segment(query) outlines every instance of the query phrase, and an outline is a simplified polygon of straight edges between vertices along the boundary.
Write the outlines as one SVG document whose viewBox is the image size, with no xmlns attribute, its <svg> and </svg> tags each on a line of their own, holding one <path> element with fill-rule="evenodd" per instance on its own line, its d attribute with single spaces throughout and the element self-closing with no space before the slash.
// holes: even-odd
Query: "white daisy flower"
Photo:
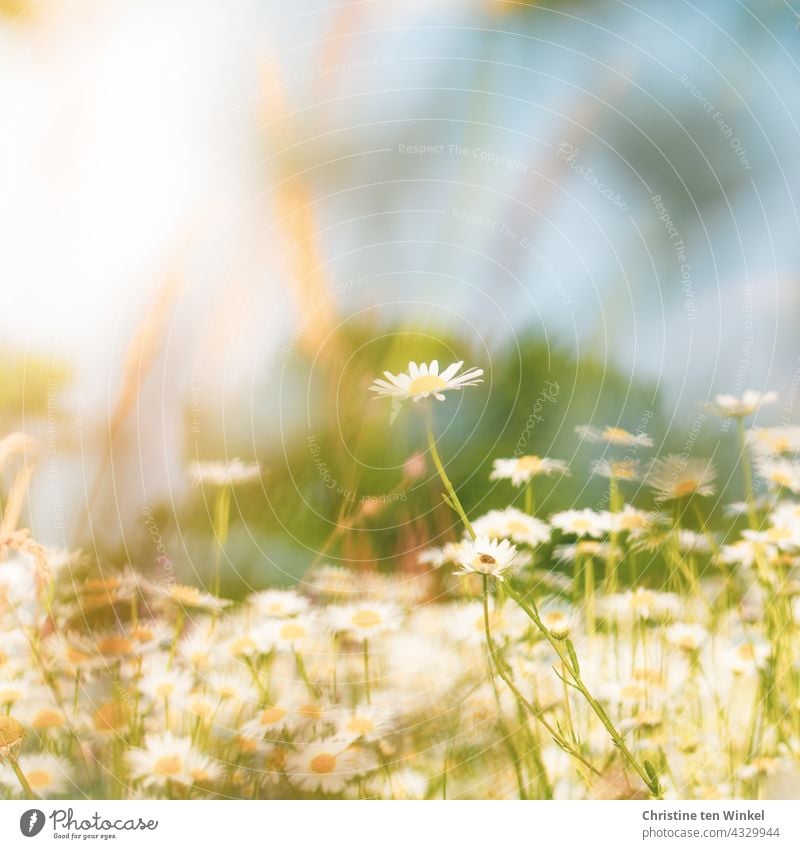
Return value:
<svg viewBox="0 0 800 849">
<path fill-rule="evenodd" d="M 336 631 L 356 640 L 368 640 L 399 628 L 401 616 L 399 609 L 393 604 L 385 602 L 365 601 L 342 606 L 328 608 L 328 619 L 332 628 Z"/>
<path fill-rule="evenodd" d="M 440 374 L 438 361 L 434 360 L 430 364 L 409 362 L 408 372 L 395 375 L 388 371 L 383 372 L 387 380 L 376 379 L 369 389 L 379 395 L 406 400 L 411 399 L 416 402 L 432 395 L 438 400 L 445 401 L 445 391 L 476 385 L 482 382 L 483 370 L 478 368 L 469 369 L 458 376 L 457 374 L 463 364 L 463 360 L 452 364 Z"/>
<path fill-rule="evenodd" d="M 583 537 L 599 538 L 609 532 L 611 525 L 610 518 L 611 514 L 605 511 L 600 512 L 588 509 L 563 511 L 550 516 L 550 524 L 558 529 L 563 533 Z"/>
<path fill-rule="evenodd" d="M 370 741 L 382 738 L 392 730 L 395 724 L 395 717 L 390 709 L 382 705 L 359 705 L 336 719 L 336 731 L 334 736 L 350 740 L 362 739 Z"/>
<path fill-rule="evenodd" d="M 17 760 L 18 766 L 36 795 L 45 798 L 50 798 L 63 794 L 69 789 L 74 792 L 77 788 L 71 777 L 71 768 L 69 762 L 63 758 L 44 753 L 21 755 Z M 0 782 L 10 787 L 18 789 L 17 780 L 10 766 L 6 765 L 0 772 Z"/>
<path fill-rule="evenodd" d="M 745 417 L 754 413 L 762 406 L 777 401 L 778 397 L 777 393 L 773 392 L 762 393 L 754 390 L 747 390 L 739 397 L 729 394 L 717 394 L 712 401 L 707 404 L 707 409 L 714 414 L 723 417 Z"/>
<path fill-rule="evenodd" d="M 349 740 L 331 739 L 327 741 L 308 744 L 287 755 L 285 769 L 286 774 L 290 781 L 302 790 L 309 792 L 319 791 L 330 794 L 341 792 L 349 781 L 376 769 L 378 765 L 374 755 L 368 750 L 352 747 Z"/>
<path fill-rule="evenodd" d="M 784 459 L 778 460 L 762 460 L 757 463 L 758 474 L 768 483 L 777 489 L 786 489 L 795 494 L 800 494 L 800 464 Z"/>
<path fill-rule="evenodd" d="M 178 737 L 169 732 L 147 735 L 144 741 L 144 747 L 131 749 L 126 754 L 127 763 L 134 781 L 141 781 L 145 787 L 165 786 L 170 780 L 186 784 L 192 782 L 189 770 L 193 754 L 191 739 L 187 737 Z"/>
<path fill-rule="evenodd" d="M 641 474 L 639 461 L 634 459 L 629 459 L 615 460 L 606 458 L 602 458 L 592 463 L 591 471 L 593 475 L 603 477 L 617 481 L 637 481 L 641 479 Z"/>
<path fill-rule="evenodd" d="M 647 484 L 656 491 L 657 498 L 661 500 L 673 500 L 697 495 L 702 496 L 712 496 L 716 490 L 713 485 L 716 478 L 716 471 L 711 461 L 706 459 L 692 458 L 672 454 L 654 461 L 646 480 Z"/>
<path fill-rule="evenodd" d="M 477 519 L 472 524 L 477 536 L 484 536 L 494 539 L 511 538 L 514 542 L 525 544 L 531 547 L 535 547 L 548 541 L 550 537 L 550 528 L 546 523 L 512 507 L 502 510 L 493 510 Z"/>
<path fill-rule="evenodd" d="M 183 608 L 218 612 L 232 603 L 230 601 L 218 598 L 212 594 L 204 592 L 193 586 L 175 583 L 159 588 L 158 595 Z"/>
<path fill-rule="evenodd" d="M 667 628 L 665 635 L 668 642 L 679 649 L 689 652 L 696 652 L 701 650 L 708 640 L 709 636 L 708 630 L 701 625 L 692 623 L 674 623 Z"/>
<path fill-rule="evenodd" d="M 510 480 L 513 486 L 519 487 L 538 476 L 548 476 L 556 474 L 566 475 L 570 473 L 565 461 L 531 455 L 526 455 L 509 459 L 497 459 L 493 461 L 493 470 L 489 479 L 496 480 L 505 479 Z"/>
<path fill-rule="evenodd" d="M 194 486 L 201 486 L 207 484 L 217 486 L 232 486 L 249 482 L 258 478 L 260 474 L 260 466 L 259 462 L 245 463 L 237 457 L 229 461 L 193 462 L 190 466 L 190 476 Z"/>
<path fill-rule="evenodd" d="M 517 550 L 508 540 L 501 540 L 491 539 L 486 536 L 479 536 L 474 540 L 466 540 L 459 546 L 458 563 L 462 568 L 454 574 L 465 574 L 476 573 L 493 576 L 502 582 L 504 578 L 504 573 L 515 565 Z"/>
<path fill-rule="evenodd" d="M 607 426 L 602 429 L 589 425 L 575 427 L 575 432 L 582 440 L 592 443 L 631 447 L 652 447 L 653 443 L 651 438 L 642 433 L 632 433 L 622 428 L 614 426 Z"/>
<path fill-rule="evenodd" d="M 294 590 L 266 590 L 251 595 L 248 599 L 248 603 L 253 607 L 258 614 L 274 618 L 286 618 L 307 612 L 310 602 Z"/>
<path fill-rule="evenodd" d="M 753 428 L 747 431 L 747 442 L 753 453 L 767 457 L 800 453 L 800 425 L 785 425 L 780 427 L 766 428 Z"/>
</svg>

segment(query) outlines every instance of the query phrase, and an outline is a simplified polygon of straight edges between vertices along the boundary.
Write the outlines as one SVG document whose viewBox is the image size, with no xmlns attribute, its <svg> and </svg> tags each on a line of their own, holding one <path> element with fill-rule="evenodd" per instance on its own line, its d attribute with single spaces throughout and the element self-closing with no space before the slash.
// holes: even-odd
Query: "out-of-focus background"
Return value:
<svg viewBox="0 0 800 849">
<path fill-rule="evenodd" d="M 385 368 L 398 372 L 412 359 L 464 360 L 487 371 L 486 387 L 442 407 L 443 446 L 470 508 L 492 507 L 491 458 L 512 455 L 546 387 L 558 384 L 555 399 L 540 403 L 526 450 L 576 463 L 554 504 L 593 492 L 572 430 L 578 423 L 648 425 L 659 450 L 692 444 L 716 453 L 720 426 L 699 416 L 697 404 L 720 390 L 775 389 L 783 399 L 763 421 L 791 420 L 800 378 L 798 240 L 799 15 L 783 0 L 682 2 L 496 2 L 492 0 L 323 2 L 4 0 L 0 3 L 0 281 L 0 421 L 3 433 L 24 429 L 44 446 L 31 495 L 29 525 L 45 544 L 90 548 L 107 561 L 147 565 L 161 543 L 183 577 L 207 580 L 208 500 L 188 483 L 187 466 L 194 459 L 259 459 L 262 480 L 237 489 L 225 589 L 231 593 L 297 578 L 318 555 L 355 562 L 404 557 L 449 530 L 428 470 L 405 464 L 423 444 L 420 426 L 407 411 L 390 427 L 387 405 L 368 400 L 367 385 Z M 344 521 L 346 538 L 326 547 Z"/>
</svg>

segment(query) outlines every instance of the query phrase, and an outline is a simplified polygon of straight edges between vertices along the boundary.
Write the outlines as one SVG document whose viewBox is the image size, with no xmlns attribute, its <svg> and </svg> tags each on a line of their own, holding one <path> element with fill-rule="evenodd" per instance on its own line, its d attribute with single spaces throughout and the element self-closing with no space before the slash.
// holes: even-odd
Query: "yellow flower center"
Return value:
<svg viewBox="0 0 800 849">
<path fill-rule="evenodd" d="M 522 535 L 527 533 L 529 529 L 526 524 L 521 521 L 517 520 L 512 520 L 507 527 L 510 536 L 517 535 Z"/>
<path fill-rule="evenodd" d="M 603 432 L 603 437 L 610 442 L 628 442 L 631 438 L 631 434 L 622 428 L 612 427 L 606 427 Z"/>
<path fill-rule="evenodd" d="M 171 593 L 173 600 L 181 604 L 198 604 L 201 598 L 199 591 L 194 587 L 178 585 L 172 588 Z"/>
<path fill-rule="evenodd" d="M 49 709 L 44 709 L 35 717 L 32 723 L 32 727 L 36 729 L 43 729 L 60 727 L 65 724 L 64 717 L 56 711 Z"/>
<path fill-rule="evenodd" d="M 372 628 L 378 626 L 382 621 L 382 617 L 376 611 L 370 610 L 359 610 L 352 616 L 351 623 L 357 627 L 362 628 Z"/>
<path fill-rule="evenodd" d="M 42 788 L 47 786 L 51 783 L 52 779 L 50 774 L 43 770 L 36 769 L 26 773 L 26 778 L 31 786 L 37 788 Z"/>
<path fill-rule="evenodd" d="M 306 636 L 306 630 L 303 626 L 296 623 L 288 623 L 281 628 L 280 634 L 283 639 L 299 639 Z"/>
<path fill-rule="evenodd" d="M 542 460 L 540 457 L 533 455 L 527 455 L 518 458 L 517 463 L 518 470 L 534 474 L 540 470 L 542 464 Z"/>
<path fill-rule="evenodd" d="M 113 636 L 104 639 L 99 642 L 97 646 L 100 653 L 104 655 L 109 655 L 124 654 L 133 651 L 133 644 L 128 638 L 120 636 Z"/>
<path fill-rule="evenodd" d="M 181 759 L 176 755 L 170 755 L 159 758 L 154 765 L 154 771 L 161 775 L 172 777 L 176 775 L 181 771 L 182 765 Z"/>
<path fill-rule="evenodd" d="M 305 718 L 316 720 L 322 718 L 322 710 L 320 706 L 312 704 L 308 704 L 298 708 L 298 714 Z"/>
<path fill-rule="evenodd" d="M 688 479 L 675 484 L 674 491 L 675 496 L 680 497 L 686 496 L 691 494 L 697 490 L 700 484 L 699 481 L 692 479 Z"/>
<path fill-rule="evenodd" d="M 318 774 L 328 774 L 333 771 L 336 766 L 336 757 L 330 754 L 324 753 L 314 757 L 311 761 L 310 764 L 312 771 Z"/>
<path fill-rule="evenodd" d="M 363 717 L 354 717 L 348 722 L 347 727 L 349 731 L 358 734 L 366 734 L 370 732 L 374 729 L 374 723 L 370 718 L 361 716 Z"/>
<path fill-rule="evenodd" d="M 262 713 L 260 719 L 261 725 L 269 725 L 274 724 L 283 719 L 287 712 L 286 710 L 279 707 L 273 706 L 265 709 Z"/>
<path fill-rule="evenodd" d="M 411 381 L 407 390 L 407 394 L 411 395 L 415 395 L 428 393 L 432 393 L 447 387 L 447 383 L 440 376 L 428 375 L 426 376 L 420 376 Z"/>
</svg>

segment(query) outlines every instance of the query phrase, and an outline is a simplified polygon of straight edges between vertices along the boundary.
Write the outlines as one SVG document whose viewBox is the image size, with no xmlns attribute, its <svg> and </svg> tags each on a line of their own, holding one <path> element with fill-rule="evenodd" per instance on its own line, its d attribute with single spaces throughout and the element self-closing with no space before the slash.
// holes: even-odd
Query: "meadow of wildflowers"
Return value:
<svg viewBox="0 0 800 849">
<path fill-rule="evenodd" d="M 800 792 L 800 501 L 800 427 L 751 428 L 747 419 L 775 396 L 753 392 L 710 400 L 707 410 L 736 425 L 741 500 L 713 522 L 706 502 L 718 492 L 719 473 L 711 459 L 675 454 L 657 457 L 649 434 L 600 423 L 577 428 L 575 435 L 597 453 L 588 469 L 534 454 L 496 458 L 490 477 L 507 491 L 507 508 L 469 516 L 447 471 L 447 439 L 437 436 L 435 411 L 456 392 L 482 392 L 483 370 L 433 362 L 377 378 L 362 402 L 392 405 L 396 428 L 419 416 L 428 434 L 417 459 L 435 470 L 455 531 L 444 545 L 420 547 L 416 573 L 314 562 L 295 588 L 263 588 L 236 602 L 221 597 L 221 563 L 235 488 L 260 476 L 260 465 L 237 461 L 195 464 L 186 473 L 213 505 L 213 534 L 208 541 L 212 585 L 195 587 L 132 565 L 98 572 L 85 552 L 45 549 L 20 524 L 33 466 L 23 463 L 3 504 L 0 577 L 0 792 L 3 798 L 263 798 L 744 799 L 796 797 Z M 536 495 L 544 477 L 597 475 L 608 482 L 603 505 L 568 504 L 543 514 Z M 0 442 L 0 461 L 9 468 L 37 451 L 28 438 L 15 433 Z M 656 509 L 633 504 L 642 487 L 653 493 Z"/>
</svg>

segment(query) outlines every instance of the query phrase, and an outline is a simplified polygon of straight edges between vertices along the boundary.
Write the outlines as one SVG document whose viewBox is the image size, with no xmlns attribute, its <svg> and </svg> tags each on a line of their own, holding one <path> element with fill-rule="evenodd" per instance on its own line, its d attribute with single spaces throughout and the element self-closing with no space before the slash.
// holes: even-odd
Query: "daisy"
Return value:
<svg viewBox="0 0 800 849">
<path fill-rule="evenodd" d="M 144 787 L 163 786 L 172 781 L 183 783 L 191 783 L 192 779 L 189 773 L 189 767 L 192 762 L 193 753 L 191 739 L 187 737 L 176 737 L 170 731 L 159 734 L 146 735 L 144 742 L 144 747 L 131 749 L 126 754 L 126 760 L 133 780 L 142 782 Z"/>
<path fill-rule="evenodd" d="M 309 601 L 294 590 L 268 590 L 252 594 L 247 601 L 259 615 L 275 618 L 286 618 L 306 612 L 309 607 Z"/>
<path fill-rule="evenodd" d="M 708 410 L 714 414 L 723 417 L 743 418 L 757 411 L 763 405 L 773 403 L 778 399 L 777 393 L 773 392 L 762 393 L 754 390 L 747 390 L 739 397 L 729 394 L 720 394 L 715 396 L 713 400 L 706 405 Z"/>
<path fill-rule="evenodd" d="M 606 534 L 610 529 L 610 514 L 604 511 L 599 513 L 589 508 L 581 510 L 570 510 L 557 513 L 550 517 L 550 524 L 559 529 L 562 533 L 574 535 L 580 537 L 589 537 L 598 538 Z"/>
<path fill-rule="evenodd" d="M 309 792 L 338 793 L 342 791 L 350 780 L 377 769 L 377 761 L 370 751 L 350 747 L 350 740 L 332 739 L 327 741 L 312 743 L 304 746 L 286 756 L 285 772 L 290 781 L 301 789 Z"/>
<path fill-rule="evenodd" d="M 70 776 L 70 766 L 68 760 L 48 754 L 29 754 L 20 756 L 17 761 L 18 766 L 32 789 L 37 796 L 48 798 L 62 794 L 69 788 L 75 788 Z M 0 774 L 0 781 L 9 786 L 16 786 L 16 779 L 10 767 L 6 767 Z"/>
<path fill-rule="evenodd" d="M 757 470 L 760 476 L 771 485 L 779 489 L 786 489 L 795 494 L 800 494 L 800 464 L 784 459 L 779 460 L 761 460 L 757 465 Z"/>
<path fill-rule="evenodd" d="M 159 705 L 186 697 L 192 688 L 192 676 L 187 672 L 180 670 L 175 667 L 168 668 L 168 660 L 165 659 L 153 668 L 148 668 L 142 676 L 138 683 L 138 687 L 141 692 Z"/>
<path fill-rule="evenodd" d="M 627 532 L 636 535 L 644 532 L 660 519 L 658 514 L 638 509 L 630 505 L 625 505 L 621 511 L 614 513 L 608 514 L 609 529 L 617 533 L 623 533 Z"/>
<path fill-rule="evenodd" d="M 641 479 L 641 475 L 638 461 L 633 459 L 613 460 L 603 458 L 593 462 L 591 469 L 592 474 L 617 481 L 637 481 Z"/>
<path fill-rule="evenodd" d="M 527 455 L 508 459 L 497 459 L 493 461 L 493 470 L 490 476 L 491 480 L 509 479 L 514 487 L 519 487 L 538 476 L 548 476 L 556 474 L 567 475 L 569 471 L 566 462 L 559 460 L 531 455 Z"/>
<path fill-rule="evenodd" d="M 224 772 L 220 763 L 214 759 L 193 749 L 189 754 L 186 760 L 186 771 L 188 779 L 187 783 L 195 785 L 206 785 L 215 783 L 223 776 Z"/>
<path fill-rule="evenodd" d="M 771 456 L 800 453 L 800 426 L 796 425 L 769 428 L 754 428 L 748 431 L 747 436 L 748 445 L 757 454 Z"/>
<path fill-rule="evenodd" d="M 209 593 L 203 592 L 192 586 L 180 584 L 172 584 L 158 591 L 160 595 L 182 608 L 212 611 L 217 612 L 228 606 L 231 602 L 217 597 Z"/>
<path fill-rule="evenodd" d="M 501 540 L 491 539 L 486 536 L 479 536 L 474 540 L 467 540 L 461 543 L 458 556 L 458 563 L 462 568 L 454 575 L 476 573 L 493 576 L 502 582 L 504 578 L 504 573 L 514 565 L 517 553 L 517 548 L 507 540 Z"/>
<path fill-rule="evenodd" d="M 218 486 L 232 486 L 249 482 L 258 478 L 260 474 L 260 466 L 259 462 L 246 463 L 237 458 L 224 462 L 215 461 L 209 462 L 193 462 L 190 466 L 190 476 L 194 486 L 201 486 L 207 484 Z"/>
<path fill-rule="evenodd" d="M 550 529 L 547 524 L 515 508 L 511 507 L 504 510 L 493 510 L 473 521 L 473 528 L 478 536 L 484 536 L 494 539 L 511 538 L 514 542 L 525 544 L 531 547 L 535 547 L 548 541 L 550 537 Z"/>
<path fill-rule="evenodd" d="M 328 618 L 332 629 L 353 639 L 364 641 L 397 629 L 400 623 L 400 614 L 398 608 L 391 603 L 366 601 L 343 606 L 333 607 L 328 610 Z"/>
<path fill-rule="evenodd" d="M 703 496 L 712 496 L 715 491 L 713 484 L 716 478 L 716 471 L 711 460 L 687 458 L 681 455 L 672 454 L 654 461 L 646 480 L 647 484 L 656 491 L 658 500 L 673 500 L 696 495 Z"/>
<path fill-rule="evenodd" d="M 376 379 L 370 387 L 370 391 L 376 392 L 380 396 L 394 397 L 403 400 L 411 399 L 416 402 L 432 395 L 438 400 L 445 401 L 444 391 L 476 385 L 482 382 L 483 369 L 473 368 L 456 376 L 463 364 L 463 360 L 452 364 L 440 374 L 438 361 L 434 360 L 430 364 L 409 362 L 408 372 L 395 375 L 388 371 L 383 372 L 387 380 Z"/>
<path fill-rule="evenodd" d="M 615 426 L 607 426 L 601 429 L 588 425 L 575 427 L 575 432 L 582 440 L 592 443 L 598 443 L 619 446 L 634 447 L 652 447 L 653 443 L 651 438 L 642 433 L 632 433 Z"/>
<path fill-rule="evenodd" d="M 607 543 L 591 540 L 582 540 L 574 544 L 556 546 L 552 552 L 558 562 L 574 562 L 579 558 L 585 558 L 589 557 L 604 560 L 620 557 L 622 552 L 620 548 Z"/>
<path fill-rule="evenodd" d="M 302 615 L 290 619 L 280 620 L 267 620 L 254 635 L 257 642 L 264 648 L 284 650 L 300 650 L 314 637 L 320 633 L 320 624 L 309 615 Z"/>
<path fill-rule="evenodd" d="M 336 720 L 336 731 L 335 736 L 342 738 L 371 740 L 379 739 L 391 731 L 394 725 L 394 718 L 391 712 L 384 707 L 375 705 L 361 705 L 356 707 Z"/>
<path fill-rule="evenodd" d="M 665 635 L 668 642 L 679 649 L 689 652 L 697 652 L 701 650 L 709 638 L 709 634 L 706 628 L 698 624 L 675 623 L 667 628 Z"/>
<path fill-rule="evenodd" d="M 543 611 L 541 618 L 545 626 L 556 639 L 562 640 L 568 637 L 573 626 L 573 616 L 570 612 L 560 609 L 553 609 L 548 611 Z"/>
</svg>

